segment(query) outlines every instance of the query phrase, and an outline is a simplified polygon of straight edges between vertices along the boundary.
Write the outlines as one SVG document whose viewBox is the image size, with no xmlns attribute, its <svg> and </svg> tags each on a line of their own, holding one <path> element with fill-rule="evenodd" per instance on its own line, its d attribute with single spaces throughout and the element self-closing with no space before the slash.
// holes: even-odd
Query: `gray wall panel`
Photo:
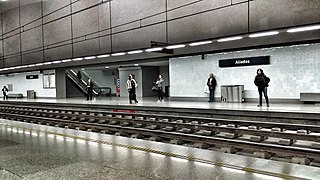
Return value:
<svg viewBox="0 0 320 180">
<path fill-rule="evenodd" d="M 8 58 L 4 59 L 4 67 L 6 67 L 17 66 L 21 64 L 21 60 L 20 56 L 18 57 Z"/>
<path fill-rule="evenodd" d="M 11 31 L 19 27 L 19 9 L 14 9 L 6 11 L 3 14 L 3 29 L 4 33 L 8 33 L 6 32 Z"/>
<path fill-rule="evenodd" d="M 19 53 L 20 51 L 20 35 L 16 35 L 16 36 L 11 37 L 4 40 L 4 55 L 8 55 L 16 53 Z"/>
<path fill-rule="evenodd" d="M 176 18 L 179 17 L 204 11 L 208 10 L 222 7 L 226 6 L 231 5 L 231 0 L 213 0 L 215 1 L 210 0 L 206 0 L 200 1 L 196 3 L 189 5 L 186 4 L 188 4 L 195 1 L 191 0 L 183 0 L 181 1 L 168 1 L 168 8 L 169 10 L 175 7 L 179 7 L 183 5 L 186 5 L 185 7 L 179 8 L 175 10 L 171 11 L 168 12 L 168 19 Z"/>
<path fill-rule="evenodd" d="M 139 29 L 134 31 L 130 31 L 130 32 L 113 35 L 113 51 L 120 51 L 128 49 L 134 49 L 150 47 L 150 41 L 152 41 L 165 42 L 166 38 L 165 37 L 165 23 L 163 23 L 158 25 Z"/>
<path fill-rule="evenodd" d="M 82 56 L 98 54 L 99 52 L 99 39 L 92 39 L 94 40 L 89 40 L 77 43 L 76 42 L 73 46 L 74 50 L 74 55 L 75 57 Z"/>
<path fill-rule="evenodd" d="M 234 34 L 247 32 L 247 6 L 244 4 L 234 6 L 221 10 L 213 11 L 195 16 L 187 18 L 180 19 L 175 21 L 169 22 L 168 26 L 169 32 L 169 42 L 173 43 L 178 42 L 189 41 L 216 37 L 229 35 Z"/>
<path fill-rule="evenodd" d="M 22 64 L 31 64 L 43 62 L 43 53 L 42 51 L 40 52 L 30 53 L 23 55 L 22 56 Z"/>
<path fill-rule="evenodd" d="M 65 40 L 70 39 L 71 39 L 71 17 L 68 17 L 48 24 L 44 26 L 44 39 L 45 45 L 47 45 Z"/>
<path fill-rule="evenodd" d="M 100 6 L 99 7 L 99 11 L 98 9 L 99 15 L 99 29 L 101 30 L 110 28 L 110 3 L 105 3 Z"/>
<path fill-rule="evenodd" d="M 35 4 L 24 5 L 26 6 L 21 6 L 20 10 L 21 16 L 21 24 L 24 25 L 33 21 L 37 19 L 41 18 L 41 3 L 33 3 Z M 39 20 L 31 24 L 24 28 L 26 29 L 31 28 L 38 25 L 41 25 L 41 20 Z"/>
<path fill-rule="evenodd" d="M 50 61 L 59 59 L 63 59 L 72 57 L 72 47 L 71 45 L 67 45 L 65 46 L 59 47 L 46 50 L 45 50 L 44 54 L 45 52 L 45 61 Z"/>
<path fill-rule="evenodd" d="M 268 29 L 281 27 L 292 26 L 302 24 L 306 24 L 320 21 L 320 0 L 305 0 L 301 1 L 291 0 L 275 0 L 261 1 L 257 0 L 257 1 L 250 2 L 250 30 L 255 31 Z"/>
<path fill-rule="evenodd" d="M 44 1 L 43 4 L 43 14 L 45 15 L 44 20 L 44 22 L 48 22 L 63 16 L 70 14 L 71 10 L 70 6 L 66 6 L 70 4 L 70 0 L 50 0 L 48 1 Z M 63 9 L 60 9 L 61 8 Z M 57 12 L 54 12 L 55 11 Z M 51 15 L 48 15 L 49 14 Z"/>
<path fill-rule="evenodd" d="M 115 0 L 117 1 L 112 1 L 111 7 L 112 7 L 111 15 L 112 21 L 112 25 L 114 26 L 136 20 L 161 12 L 165 11 L 165 0 Z"/>
<path fill-rule="evenodd" d="M 76 37 L 84 35 L 90 33 L 99 31 L 98 30 L 98 23 L 99 25 L 98 18 L 98 8 L 92 8 L 92 9 L 78 13 L 72 16 L 73 33 L 73 37 Z"/>
<path fill-rule="evenodd" d="M 22 46 L 22 51 L 30 50 L 31 49 L 38 48 L 43 46 L 42 37 L 42 28 L 40 27 L 36 28 L 35 28 L 29 31 L 25 32 L 21 34 Z"/>
<path fill-rule="evenodd" d="M 107 53 L 111 52 L 111 36 L 108 36 L 100 38 L 100 53 Z"/>
</svg>

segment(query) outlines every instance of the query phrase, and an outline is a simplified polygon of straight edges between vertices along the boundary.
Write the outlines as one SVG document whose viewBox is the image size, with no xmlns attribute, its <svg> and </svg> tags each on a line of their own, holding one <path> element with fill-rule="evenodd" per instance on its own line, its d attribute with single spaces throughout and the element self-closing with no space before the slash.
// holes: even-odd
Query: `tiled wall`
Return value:
<svg viewBox="0 0 320 180">
<path fill-rule="evenodd" d="M 300 92 L 320 92 L 320 44 L 306 44 L 304 45 L 300 45 L 252 50 L 213 54 L 206 55 L 203 61 L 200 56 L 196 56 L 170 59 L 169 67 L 170 73 L 170 85 L 171 97 L 206 97 L 207 95 L 203 92 L 209 73 L 213 73 L 216 77 L 218 84 L 216 93 L 216 97 L 220 97 L 220 85 L 232 85 L 237 84 L 245 86 L 245 98 L 257 98 L 258 94 L 257 89 L 253 82 L 256 74 L 256 69 L 261 68 L 263 69 L 266 75 L 270 77 L 271 81 L 269 85 L 268 92 L 270 98 L 289 99 L 300 99 Z M 270 65 L 223 68 L 219 68 L 218 63 L 219 59 L 225 59 L 246 57 L 265 56 L 270 55 Z"/>
</svg>

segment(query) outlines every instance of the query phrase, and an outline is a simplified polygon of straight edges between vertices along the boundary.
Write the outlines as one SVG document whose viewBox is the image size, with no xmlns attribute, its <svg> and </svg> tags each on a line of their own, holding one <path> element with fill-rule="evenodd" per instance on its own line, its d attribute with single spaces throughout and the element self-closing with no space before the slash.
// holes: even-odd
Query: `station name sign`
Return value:
<svg viewBox="0 0 320 180">
<path fill-rule="evenodd" d="M 270 56 L 260 56 L 256 57 L 251 57 L 243 58 L 227 59 L 219 60 L 219 67 L 223 68 L 226 67 L 231 67 L 246 66 L 261 65 L 265 65 L 270 64 Z"/>
</svg>

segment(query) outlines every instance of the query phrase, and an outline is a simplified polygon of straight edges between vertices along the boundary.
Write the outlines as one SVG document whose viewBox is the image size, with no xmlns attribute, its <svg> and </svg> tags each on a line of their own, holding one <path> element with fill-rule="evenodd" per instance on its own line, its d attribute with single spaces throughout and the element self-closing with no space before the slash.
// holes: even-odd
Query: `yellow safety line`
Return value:
<svg viewBox="0 0 320 180">
<path fill-rule="evenodd" d="M 67 137 L 75 139 L 82 140 L 90 142 L 95 142 L 99 144 L 112 145 L 110 146 L 120 147 L 141 151 L 153 153 L 182 159 L 208 164 L 221 167 L 225 167 L 243 171 L 251 173 L 255 173 L 270 176 L 276 177 L 288 180 L 297 179 L 303 179 L 305 178 L 294 177 L 296 176 L 291 176 L 287 174 L 278 173 L 262 170 L 246 167 L 236 166 L 238 165 L 226 164 L 227 163 L 212 160 L 204 159 L 191 156 L 182 155 L 169 152 L 151 149 L 137 146 L 128 145 L 99 140 L 81 137 L 73 135 L 57 133 L 53 132 L 38 130 L 33 129 L 19 126 L 6 124 L 8 126 L 9 126 L 26 130 L 33 131 L 50 134 L 58 136 Z"/>
</svg>

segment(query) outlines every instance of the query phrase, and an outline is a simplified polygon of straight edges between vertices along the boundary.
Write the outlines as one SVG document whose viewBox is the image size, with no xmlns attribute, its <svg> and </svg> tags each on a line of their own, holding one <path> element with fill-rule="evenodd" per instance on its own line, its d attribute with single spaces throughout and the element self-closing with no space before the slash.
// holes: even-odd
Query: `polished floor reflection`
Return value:
<svg viewBox="0 0 320 180">
<path fill-rule="evenodd" d="M 320 168 L 311 167 L 235 155 L 187 147 L 161 143 L 102 134 L 38 125 L 12 121 L 8 120 L 0 120 L 0 179 L 68 179 L 72 180 L 77 179 L 206 179 L 246 179 L 280 179 L 268 174 L 275 173 L 284 177 L 300 177 L 310 179 L 317 177 L 320 178 Z M 165 152 L 173 154 L 178 154 L 182 157 L 190 157 L 221 162 L 221 166 L 212 165 L 169 155 L 162 155 L 157 152 Z M 258 170 L 267 174 L 260 173 L 250 173 L 243 168 L 249 168 Z M 150 148 L 153 152 L 144 151 Z"/>
</svg>

